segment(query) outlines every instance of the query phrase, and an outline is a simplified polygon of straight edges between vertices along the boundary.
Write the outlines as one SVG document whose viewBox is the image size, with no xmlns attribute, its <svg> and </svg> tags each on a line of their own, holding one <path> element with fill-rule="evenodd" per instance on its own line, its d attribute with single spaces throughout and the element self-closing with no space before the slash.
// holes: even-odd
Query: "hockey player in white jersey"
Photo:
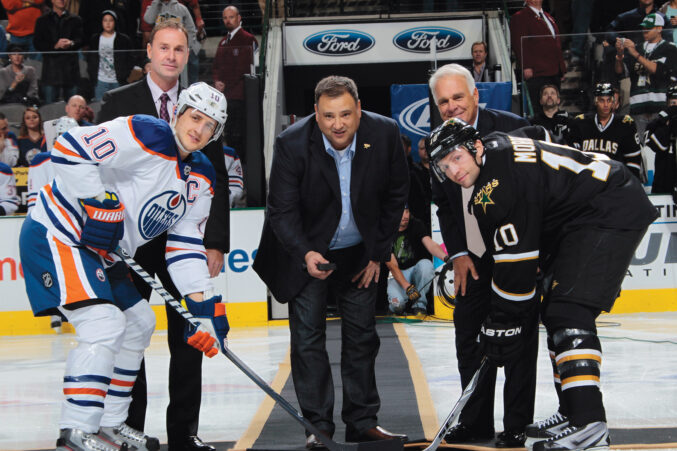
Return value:
<svg viewBox="0 0 677 451">
<path fill-rule="evenodd" d="M 226 101 L 223 94 L 203 83 L 197 83 L 180 93 L 171 124 L 146 115 L 123 117 L 95 126 L 74 128 L 57 139 L 51 154 L 55 179 L 40 190 L 21 230 L 20 247 L 27 291 L 34 315 L 43 316 L 58 310 L 75 328 L 78 344 L 69 354 L 63 384 L 63 399 L 57 450 L 78 450 L 159 449 L 159 441 L 124 424 L 135 379 L 155 325 L 155 314 L 133 286 L 128 269 L 112 251 L 119 246 L 132 255 L 140 245 L 168 230 L 166 257 L 169 272 L 187 307 L 201 322 L 200 328 L 186 329 L 186 342 L 211 357 L 224 347 L 228 324 L 221 296 L 210 296 L 211 286 L 202 239 L 213 192 L 214 170 L 204 155 L 198 151 L 221 134 L 226 120 Z"/>
<path fill-rule="evenodd" d="M 0 162 L 0 216 L 10 215 L 14 213 L 18 208 L 20 200 L 17 194 L 15 177 L 11 168 L 7 165 Z"/>
</svg>

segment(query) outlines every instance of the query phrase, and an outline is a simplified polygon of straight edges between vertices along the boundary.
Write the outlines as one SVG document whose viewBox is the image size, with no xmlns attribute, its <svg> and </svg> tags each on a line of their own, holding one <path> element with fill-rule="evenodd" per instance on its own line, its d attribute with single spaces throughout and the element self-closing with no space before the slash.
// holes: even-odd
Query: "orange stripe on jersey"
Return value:
<svg viewBox="0 0 677 451">
<path fill-rule="evenodd" d="M 583 375 L 579 376 L 574 376 L 563 379 L 562 380 L 560 384 L 565 385 L 569 383 L 584 381 L 589 381 L 598 382 L 598 384 L 600 380 L 599 376 L 589 375 Z"/>
<path fill-rule="evenodd" d="M 153 155 L 160 157 L 169 161 L 176 161 L 177 163 L 175 170 L 176 170 L 177 179 L 181 179 L 181 177 L 178 166 L 178 162 L 176 157 L 171 157 L 158 152 L 152 150 L 146 146 L 142 141 L 138 139 L 135 133 L 133 128 L 132 121 L 133 116 L 129 116 L 127 120 L 129 129 L 133 138 L 139 145 L 143 150 Z"/>
<path fill-rule="evenodd" d="M 591 354 L 574 354 L 576 355 L 571 355 L 560 358 L 556 363 L 559 364 L 575 360 L 594 360 L 601 363 L 601 358 L 599 355 Z"/>
<path fill-rule="evenodd" d="M 185 251 L 198 252 L 202 253 L 206 255 L 206 253 L 207 252 L 196 249 L 181 248 L 175 247 L 166 247 L 166 252 L 179 251 Z"/>
<path fill-rule="evenodd" d="M 201 178 L 206 181 L 209 187 L 211 193 L 213 196 L 214 192 L 211 181 L 205 176 L 201 174 L 197 173 L 192 173 L 190 174 L 196 177 Z"/>
<path fill-rule="evenodd" d="M 59 204 L 54 197 L 51 186 L 50 184 L 44 186 L 47 193 L 52 202 L 59 210 L 61 214 L 68 222 L 73 230 L 77 235 L 78 238 L 80 238 L 81 233 L 75 225 L 71 220 L 67 212 Z"/>
<path fill-rule="evenodd" d="M 52 238 L 56 245 L 65 278 L 66 286 L 66 304 L 88 299 L 92 298 L 86 291 L 80 279 L 73 255 L 72 254 L 72 248 L 55 238 Z"/>
<path fill-rule="evenodd" d="M 57 149 L 61 152 L 67 155 L 79 158 L 79 159 L 83 159 L 81 155 L 68 149 L 56 140 L 53 147 Z"/>
<path fill-rule="evenodd" d="M 111 385 L 122 386 L 127 387 L 131 387 L 134 385 L 134 381 L 126 381 L 114 379 L 111 380 Z"/>
<path fill-rule="evenodd" d="M 106 391 L 100 389 L 84 388 L 64 388 L 62 392 L 66 395 L 73 395 L 71 394 L 80 395 L 93 395 L 98 396 L 105 397 Z"/>
</svg>

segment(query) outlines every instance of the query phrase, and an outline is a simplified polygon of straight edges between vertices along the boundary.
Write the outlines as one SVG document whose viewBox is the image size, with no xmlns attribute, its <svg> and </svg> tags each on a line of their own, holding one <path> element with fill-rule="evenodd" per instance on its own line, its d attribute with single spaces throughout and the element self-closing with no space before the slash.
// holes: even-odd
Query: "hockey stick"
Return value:
<svg viewBox="0 0 677 451">
<path fill-rule="evenodd" d="M 323 433 L 310 422 L 256 373 L 234 354 L 227 346 L 223 346 L 222 352 L 227 358 L 286 411 L 308 431 L 313 434 L 331 451 L 403 451 L 404 447 L 402 441 L 398 439 L 385 440 L 361 443 L 337 443 Z M 152 288 L 162 297 L 164 301 L 168 304 L 188 322 L 197 328 L 199 321 L 186 309 L 159 283 L 153 278 L 122 248 L 118 247 L 115 252 L 120 258 Z"/>
<path fill-rule="evenodd" d="M 440 428 L 431 444 L 422 451 L 433 451 L 438 448 L 447 432 L 457 423 L 461 413 L 467 402 L 474 392 L 478 383 L 483 377 L 489 365 L 488 359 L 484 357 L 481 362 L 480 366 L 476 371 L 469 383 L 463 391 L 461 396 L 452 409 L 441 428 Z"/>
</svg>

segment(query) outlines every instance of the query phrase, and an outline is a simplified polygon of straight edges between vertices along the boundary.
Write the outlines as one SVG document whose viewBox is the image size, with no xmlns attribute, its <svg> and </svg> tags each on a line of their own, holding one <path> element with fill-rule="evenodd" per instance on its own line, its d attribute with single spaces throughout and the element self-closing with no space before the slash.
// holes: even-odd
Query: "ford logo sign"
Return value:
<svg viewBox="0 0 677 451">
<path fill-rule="evenodd" d="M 432 37 L 436 38 L 436 44 L 437 52 L 444 52 L 455 48 L 461 45 L 465 41 L 465 37 L 461 32 L 454 29 L 443 27 L 419 27 L 401 31 L 393 39 L 393 44 L 404 51 L 420 53 L 429 53 Z"/>
<path fill-rule="evenodd" d="M 303 46 L 309 51 L 316 54 L 330 56 L 344 56 L 353 55 L 364 52 L 372 48 L 375 43 L 375 39 L 370 35 L 366 33 L 354 30 L 332 30 L 315 33 L 309 36 L 303 41 Z"/>
</svg>

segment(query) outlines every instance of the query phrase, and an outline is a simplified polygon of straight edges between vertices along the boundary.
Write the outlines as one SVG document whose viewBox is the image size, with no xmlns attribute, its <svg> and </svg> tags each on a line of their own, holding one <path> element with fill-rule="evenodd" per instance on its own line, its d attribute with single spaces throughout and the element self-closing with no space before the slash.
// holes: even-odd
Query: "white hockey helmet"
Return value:
<svg viewBox="0 0 677 451">
<path fill-rule="evenodd" d="M 214 88 L 203 82 L 197 82 L 180 92 L 174 115 L 171 121 L 171 127 L 174 132 L 175 125 L 179 116 L 184 113 L 187 108 L 193 108 L 197 110 L 216 121 L 217 125 L 212 136 L 209 141 L 209 143 L 219 138 L 224 129 L 227 118 L 227 102 L 224 94 Z"/>
<path fill-rule="evenodd" d="M 55 126 L 55 132 L 57 137 L 58 137 L 75 127 L 78 127 L 78 123 L 75 119 L 68 116 L 62 116 L 56 121 Z"/>
</svg>

